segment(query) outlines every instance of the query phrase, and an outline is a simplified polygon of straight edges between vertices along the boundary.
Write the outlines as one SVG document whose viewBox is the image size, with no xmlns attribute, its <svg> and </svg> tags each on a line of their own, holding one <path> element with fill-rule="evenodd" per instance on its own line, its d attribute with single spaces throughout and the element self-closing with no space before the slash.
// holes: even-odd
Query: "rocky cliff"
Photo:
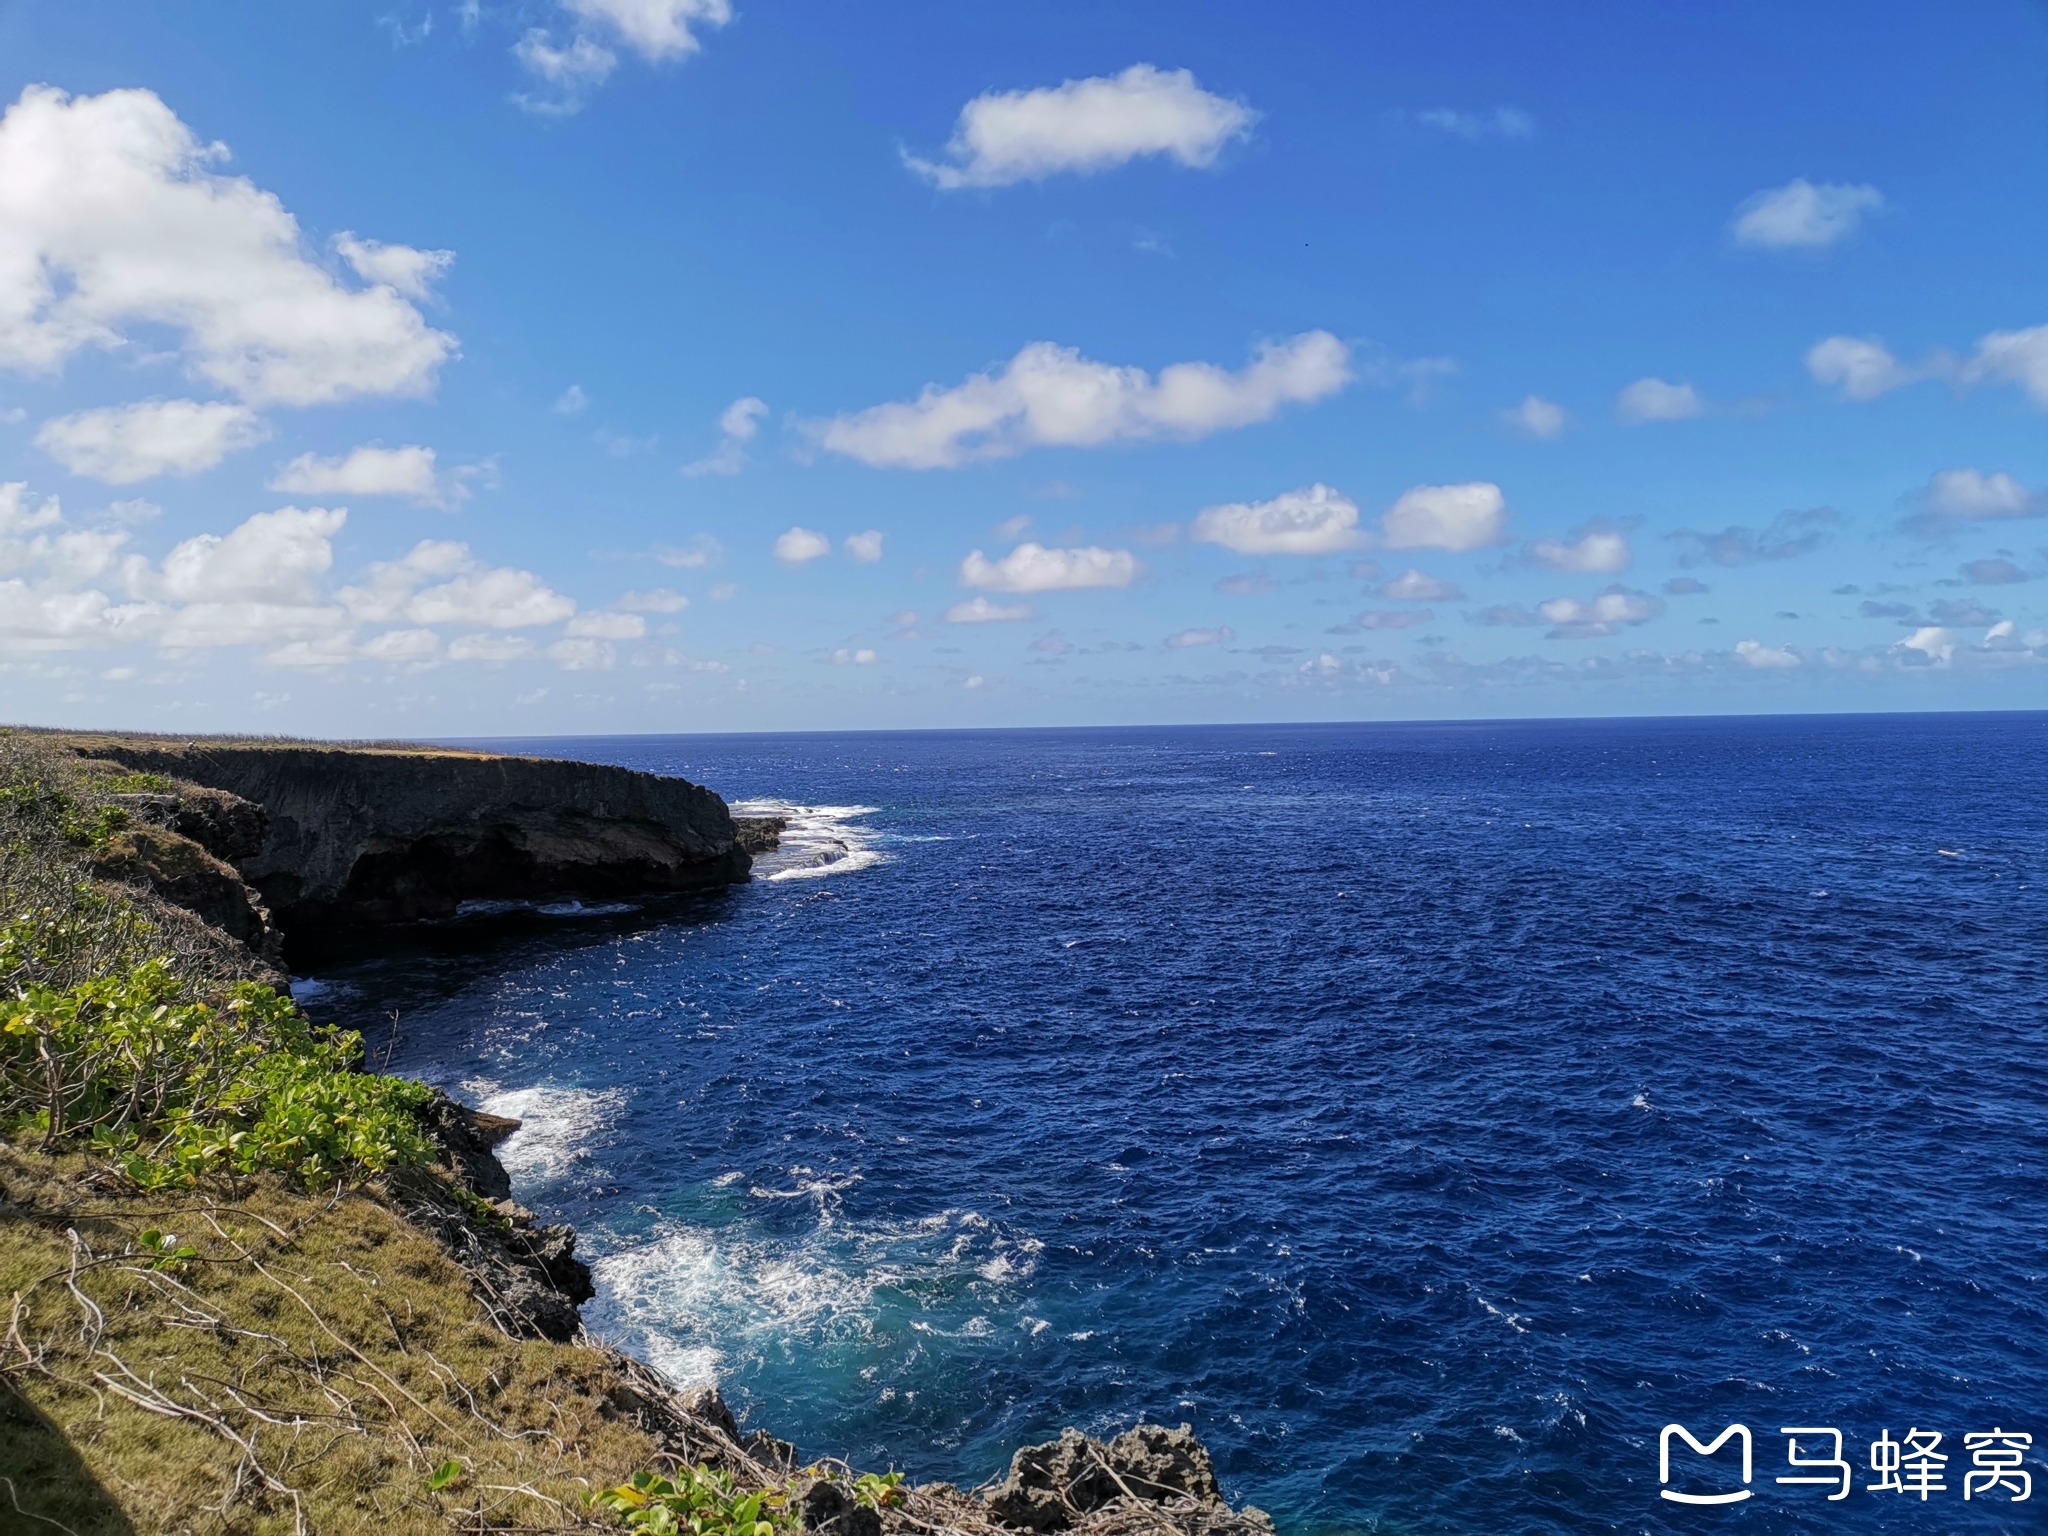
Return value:
<svg viewBox="0 0 2048 1536">
<path fill-rule="evenodd" d="M 625 897 L 711 888 L 746 879 L 752 860 L 720 796 L 687 781 L 594 764 L 444 750 L 76 735 L 63 738 L 75 753 L 131 771 L 185 782 L 171 793 L 127 796 L 136 821 L 196 842 L 212 862 L 230 862 L 289 940 L 452 914 L 466 901 Z M 161 837 L 143 837 L 133 857 L 139 871 L 163 873 L 160 888 L 199 881 L 200 860 L 174 872 Z M 256 932 L 257 918 L 232 915 L 222 926 Z"/>
</svg>

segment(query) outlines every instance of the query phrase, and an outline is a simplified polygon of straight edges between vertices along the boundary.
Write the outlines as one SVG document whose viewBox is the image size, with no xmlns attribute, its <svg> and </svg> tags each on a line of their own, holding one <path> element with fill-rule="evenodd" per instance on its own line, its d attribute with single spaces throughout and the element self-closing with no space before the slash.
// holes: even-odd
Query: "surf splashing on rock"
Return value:
<svg viewBox="0 0 2048 1536">
<path fill-rule="evenodd" d="M 778 849 L 755 859 L 756 879 L 779 881 L 814 878 L 854 872 L 882 863 L 888 857 L 875 846 L 879 834 L 857 821 L 878 809 L 867 805 L 801 805 L 772 800 L 756 800 L 735 804 L 731 809 L 736 816 L 775 816 L 787 819 Z"/>
<path fill-rule="evenodd" d="M 1027 1314 L 1027 1287 L 1043 1245 L 971 1210 L 947 1209 L 917 1220 L 845 1221 L 837 1211 L 846 1180 L 810 1179 L 794 1168 L 788 1189 L 722 1176 L 700 1186 L 688 1211 L 630 1235 L 614 1230 L 592 1236 L 611 1249 L 593 1264 L 599 1297 L 585 1309 L 587 1327 L 637 1352 L 680 1381 L 730 1383 L 792 1353 L 801 1353 L 818 1373 L 856 1383 L 886 1383 L 911 1372 L 934 1338 L 984 1340 L 1043 1331 L 1043 1321 Z M 790 1208 L 807 1209 L 790 1231 Z"/>
<path fill-rule="evenodd" d="M 522 1126 L 496 1149 L 497 1155 L 518 1188 L 540 1195 L 569 1180 L 586 1180 L 603 1172 L 592 1165 L 589 1143 L 596 1132 L 615 1121 L 627 1098 L 622 1089 L 594 1090 L 561 1086 L 538 1086 L 503 1092 L 489 1092 L 490 1085 L 464 1084 L 466 1089 L 479 1095 L 479 1105 L 485 1112 L 520 1120 Z"/>
</svg>

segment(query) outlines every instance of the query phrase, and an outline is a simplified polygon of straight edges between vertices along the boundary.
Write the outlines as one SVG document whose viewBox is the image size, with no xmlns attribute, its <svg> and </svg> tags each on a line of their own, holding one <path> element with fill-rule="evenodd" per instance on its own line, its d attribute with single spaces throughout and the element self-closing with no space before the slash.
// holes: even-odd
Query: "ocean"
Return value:
<svg viewBox="0 0 2048 1536">
<path fill-rule="evenodd" d="M 717 1381 L 736 1408 L 804 1450 L 971 1486 L 1065 1424 L 1104 1435 L 1142 1419 L 1195 1426 L 1232 1497 L 1268 1509 L 1284 1532 L 2042 1531 L 2048 1502 L 1965 1476 L 2030 1433 L 2021 1469 L 2048 1478 L 2048 714 L 568 738 L 483 744 L 683 775 L 793 826 L 745 887 L 651 904 L 478 911 L 301 981 L 310 1010 L 363 1030 L 377 1059 L 526 1124 L 502 1149 L 520 1200 L 578 1227 L 600 1289 L 587 1324 L 683 1379 Z M 1738 1435 L 1707 1459 L 1665 1429 L 1706 1441 L 1745 1425 L 1755 1466 L 1742 1483 Z"/>
</svg>

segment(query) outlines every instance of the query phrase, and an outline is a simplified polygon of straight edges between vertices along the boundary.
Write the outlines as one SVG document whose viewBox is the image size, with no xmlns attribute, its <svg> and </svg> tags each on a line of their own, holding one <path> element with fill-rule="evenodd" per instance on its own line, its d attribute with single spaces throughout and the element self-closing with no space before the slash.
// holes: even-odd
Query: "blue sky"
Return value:
<svg viewBox="0 0 2048 1536">
<path fill-rule="evenodd" d="M 0 560 L 0 716 L 44 723 L 405 735 L 1865 709 L 2038 708 L 2048 703 L 2047 7 L 1927 5 L 843 6 L 770 0 L 533 0 L 524 4 L 129 5 L 0 3 Z"/>
</svg>

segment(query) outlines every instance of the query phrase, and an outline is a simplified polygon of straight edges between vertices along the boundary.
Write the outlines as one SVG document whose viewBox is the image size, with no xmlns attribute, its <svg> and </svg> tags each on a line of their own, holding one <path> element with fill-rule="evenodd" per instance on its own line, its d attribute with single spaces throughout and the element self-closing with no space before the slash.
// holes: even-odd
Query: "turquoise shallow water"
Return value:
<svg viewBox="0 0 2048 1536">
<path fill-rule="evenodd" d="M 522 749 L 684 774 L 728 795 L 795 808 L 791 846 L 742 889 L 650 907 L 486 914 L 314 978 L 308 996 L 393 1047 L 393 1063 L 528 1121 L 505 1150 L 524 1200 L 580 1226 L 602 1288 L 588 1321 L 683 1376 L 706 1376 L 802 1448 L 973 1483 L 1058 1426 L 1190 1420 L 1215 1450 L 1229 1493 L 1271 1509 L 1291 1531 L 2043 1530 L 2048 1497 L 1960 1496 L 1971 1431 L 2030 1431 L 2035 1477 L 2048 1431 L 2048 907 L 2048 717 L 2032 715 L 593 739 L 516 743 Z M 1738 1421 L 1753 1431 L 1752 1499 L 1721 1511 L 1671 1504 L 1660 1491 L 1741 1491 L 1733 1446 L 1659 1484 L 1658 1431 L 1675 1420 L 1705 1438 Z M 1948 1487 L 1926 1500 L 1867 1489 L 1870 1440 L 1941 1431 Z M 1857 1470 L 1849 1499 L 1787 1485 L 1785 1426 L 1838 1426 Z"/>
</svg>

